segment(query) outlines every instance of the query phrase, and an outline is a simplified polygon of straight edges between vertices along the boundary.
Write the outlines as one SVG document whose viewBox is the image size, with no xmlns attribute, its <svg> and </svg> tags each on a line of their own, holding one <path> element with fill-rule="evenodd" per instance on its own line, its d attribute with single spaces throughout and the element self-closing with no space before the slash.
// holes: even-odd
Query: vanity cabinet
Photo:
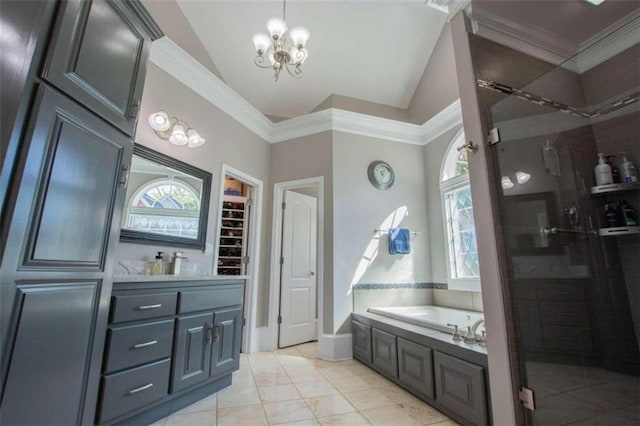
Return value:
<svg viewBox="0 0 640 426">
<path fill-rule="evenodd" d="M 352 324 L 353 352 L 353 357 L 368 365 L 372 365 L 372 354 L 371 331 L 371 327 L 354 320 Z"/>
<path fill-rule="evenodd" d="M 242 309 L 244 297 L 244 280 L 224 280 L 127 283 L 115 283 L 112 297 L 110 321 L 104 360 L 98 423 L 150 423 L 229 384 L 232 372 L 239 368 L 242 330 Z"/>
<path fill-rule="evenodd" d="M 372 330 L 373 364 L 374 368 L 383 374 L 389 377 L 398 378 L 397 351 L 396 336 L 392 334 L 373 328 Z"/>
<path fill-rule="evenodd" d="M 162 36 L 138 1 L 68 0 L 40 5 L 48 12 L 31 61 L 38 68 L 29 73 L 13 127 L 10 144 L 15 165 L 2 171 L 3 183 L 9 182 L 3 218 L 0 308 L 2 343 L 0 385 L 3 424 L 93 424 L 95 419 L 112 281 L 111 266 L 120 231 L 120 222 L 133 144 L 131 139 L 135 125 L 134 105 L 141 97 L 150 40 Z M 30 2 L 14 2 L 13 8 L 31 9 Z M 7 99 L 2 93 L 3 110 Z"/>
<path fill-rule="evenodd" d="M 47 81 L 127 134 L 133 136 L 135 132 L 135 119 L 139 109 L 146 72 L 146 62 L 150 47 L 151 35 L 145 28 L 145 23 L 140 14 L 136 14 L 136 10 L 132 2 L 67 0 L 61 3 L 57 21 L 52 40 L 52 46 L 43 76 Z"/>
<path fill-rule="evenodd" d="M 487 399 L 485 393 L 485 387 L 484 368 L 451 356 L 436 351 L 434 355 L 434 363 L 436 394 L 436 401 L 468 420 L 478 425 L 487 425 Z"/>
<path fill-rule="evenodd" d="M 485 349 L 477 350 L 461 342 L 452 342 L 448 334 L 369 313 L 352 313 L 353 349 L 354 358 L 360 360 L 395 383 L 432 405 L 462 424 L 479 425 L 486 425 L 490 423 L 491 413 L 488 405 L 489 397 L 486 371 L 488 367 Z M 370 348 L 372 361 L 367 363 L 367 339 L 371 342 Z"/>
</svg>

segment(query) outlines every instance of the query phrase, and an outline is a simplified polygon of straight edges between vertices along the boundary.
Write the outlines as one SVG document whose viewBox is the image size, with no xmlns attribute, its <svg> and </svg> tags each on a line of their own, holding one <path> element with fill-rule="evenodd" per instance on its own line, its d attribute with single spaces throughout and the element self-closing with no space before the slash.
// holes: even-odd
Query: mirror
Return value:
<svg viewBox="0 0 640 426">
<path fill-rule="evenodd" d="M 128 182 L 120 241 L 147 244 L 177 246 L 204 250 L 206 234 L 212 175 L 205 171 L 135 143 Z"/>
</svg>

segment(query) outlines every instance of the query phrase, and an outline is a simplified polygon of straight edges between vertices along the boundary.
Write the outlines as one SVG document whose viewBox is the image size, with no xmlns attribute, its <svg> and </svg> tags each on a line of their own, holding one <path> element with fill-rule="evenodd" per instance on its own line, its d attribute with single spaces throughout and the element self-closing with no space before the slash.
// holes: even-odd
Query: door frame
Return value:
<svg viewBox="0 0 640 426">
<path fill-rule="evenodd" d="M 259 350 L 259 335 L 256 327 L 258 298 L 258 285 L 260 274 L 260 250 L 262 230 L 263 181 L 224 163 L 221 169 L 215 230 L 213 272 L 217 276 L 217 263 L 220 235 L 220 223 L 222 216 L 224 189 L 224 176 L 230 176 L 252 186 L 251 198 L 252 202 L 249 221 L 249 234 L 246 240 L 248 248 L 246 254 L 250 259 L 247 269 L 247 274 L 244 297 L 244 309 L 243 314 L 247 324 L 243 327 L 241 348 L 243 352 L 251 353 Z"/>
<path fill-rule="evenodd" d="M 450 21 L 463 120 L 464 135 L 467 141 L 473 141 L 477 148 L 475 152 L 468 156 L 470 185 L 472 194 L 482 289 L 482 297 L 487 328 L 487 345 L 492 418 L 493 424 L 524 424 L 525 418 L 523 406 L 519 403 L 518 393 L 521 384 L 515 335 L 515 326 L 511 302 L 508 271 L 504 251 L 504 242 L 501 222 L 497 189 L 500 185 L 494 173 L 494 164 L 491 151 L 486 139 L 489 129 L 487 119 L 480 107 L 474 70 L 472 60 L 469 36 L 471 25 L 465 13 L 461 11 Z"/>
<path fill-rule="evenodd" d="M 265 342 L 266 349 L 274 350 L 278 348 L 278 337 L 279 329 L 277 320 L 280 309 L 281 271 L 279 259 L 282 247 L 282 233 L 283 211 L 282 206 L 286 191 L 314 186 L 317 190 L 317 234 L 316 261 L 317 265 L 316 272 L 317 328 L 317 338 L 322 337 L 323 308 L 324 262 L 324 177 L 320 176 L 298 180 L 276 183 L 274 187 L 273 217 L 272 228 L 271 260 L 270 264 L 271 268 L 269 302 L 269 317 L 268 326 L 270 330 L 269 334 L 269 341 Z"/>
</svg>

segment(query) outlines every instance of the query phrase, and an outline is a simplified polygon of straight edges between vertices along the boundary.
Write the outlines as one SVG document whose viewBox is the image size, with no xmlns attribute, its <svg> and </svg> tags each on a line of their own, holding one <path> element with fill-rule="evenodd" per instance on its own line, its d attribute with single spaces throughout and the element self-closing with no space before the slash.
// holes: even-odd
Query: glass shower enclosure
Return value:
<svg viewBox="0 0 640 426">
<path fill-rule="evenodd" d="M 630 47 L 595 66 L 583 67 L 584 51 L 556 67 L 487 40 L 472 36 L 471 43 L 479 97 L 491 126 L 499 130 L 500 140 L 491 147 L 499 196 L 503 239 L 522 384 L 534 391 L 536 410 L 527 412 L 527 423 L 534 425 L 640 425 L 639 342 L 640 338 L 640 183 L 625 174 L 624 157 L 640 167 L 640 44 Z M 503 74 L 487 72 L 484 65 L 502 54 L 513 59 L 523 71 Z M 594 174 L 599 152 L 607 157 L 613 172 L 614 183 L 597 185 Z"/>
</svg>

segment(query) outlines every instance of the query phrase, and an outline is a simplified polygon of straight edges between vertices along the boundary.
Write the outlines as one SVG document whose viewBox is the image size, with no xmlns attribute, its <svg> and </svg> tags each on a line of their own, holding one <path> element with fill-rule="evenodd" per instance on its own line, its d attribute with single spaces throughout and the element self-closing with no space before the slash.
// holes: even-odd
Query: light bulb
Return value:
<svg viewBox="0 0 640 426">
<path fill-rule="evenodd" d="M 501 180 L 501 184 L 502 188 L 507 189 L 513 188 L 515 186 L 509 176 L 502 176 Z"/>
<path fill-rule="evenodd" d="M 519 171 L 518 170 L 515 174 L 517 182 L 520 184 L 523 184 L 529 181 L 531 177 L 531 175 L 525 172 Z"/>
<path fill-rule="evenodd" d="M 200 136 L 197 132 L 197 131 L 193 129 L 189 129 L 187 132 L 188 140 L 188 147 L 193 148 L 203 145 L 205 143 L 205 139 Z"/>
<path fill-rule="evenodd" d="M 170 142 L 176 145 L 184 145 L 188 143 L 188 138 L 184 128 L 181 124 L 175 124 L 169 139 Z"/>
<path fill-rule="evenodd" d="M 163 111 L 159 111 L 150 115 L 148 119 L 148 122 L 151 128 L 158 131 L 165 131 L 169 129 L 170 125 L 170 121 L 167 113 Z"/>
<path fill-rule="evenodd" d="M 280 39 L 287 30 L 287 26 L 285 21 L 279 18 L 275 17 L 267 20 L 267 28 L 272 39 Z"/>
<path fill-rule="evenodd" d="M 263 33 L 258 33 L 253 36 L 253 41 L 257 52 L 260 53 L 264 53 L 271 44 L 271 39 L 267 34 Z"/>
<path fill-rule="evenodd" d="M 305 27 L 299 26 L 291 28 L 289 33 L 292 40 L 295 46 L 302 49 L 305 45 L 310 35 L 309 30 Z"/>
</svg>

